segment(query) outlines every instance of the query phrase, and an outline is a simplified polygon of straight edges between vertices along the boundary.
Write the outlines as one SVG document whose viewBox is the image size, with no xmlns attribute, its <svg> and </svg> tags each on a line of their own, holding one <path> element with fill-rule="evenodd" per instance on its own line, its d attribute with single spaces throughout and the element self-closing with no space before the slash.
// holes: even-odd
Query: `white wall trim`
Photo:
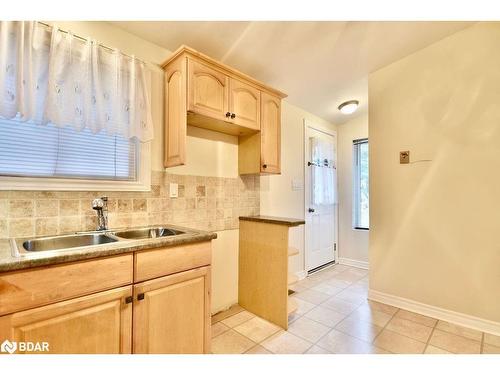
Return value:
<svg viewBox="0 0 500 375">
<path fill-rule="evenodd" d="M 341 264 L 358 268 L 365 269 L 369 269 L 369 263 L 365 261 L 361 261 L 353 259 L 340 257 L 339 260 L 339 264 Z"/>
<path fill-rule="evenodd" d="M 441 320 L 449 322 L 466 327 L 500 336 L 500 322 L 493 321 L 457 312 L 426 304 L 416 301 L 370 289 L 368 293 L 368 298 L 374 301 L 390 305 Z"/>
</svg>

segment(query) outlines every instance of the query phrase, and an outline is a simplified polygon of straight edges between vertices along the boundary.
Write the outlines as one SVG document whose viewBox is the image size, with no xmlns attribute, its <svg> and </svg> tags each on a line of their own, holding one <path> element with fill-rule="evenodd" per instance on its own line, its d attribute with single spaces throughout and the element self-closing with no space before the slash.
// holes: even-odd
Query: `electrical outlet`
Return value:
<svg viewBox="0 0 500 375">
<path fill-rule="evenodd" d="M 169 194 L 170 198 L 177 198 L 178 196 L 178 184 L 176 183 L 170 183 L 169 188 Z"/>
<path fill-rule="evenodd" d="M 400 164 L 409 164 L 410 160 L 410 151 L 400 151 Z"/>
</svg>

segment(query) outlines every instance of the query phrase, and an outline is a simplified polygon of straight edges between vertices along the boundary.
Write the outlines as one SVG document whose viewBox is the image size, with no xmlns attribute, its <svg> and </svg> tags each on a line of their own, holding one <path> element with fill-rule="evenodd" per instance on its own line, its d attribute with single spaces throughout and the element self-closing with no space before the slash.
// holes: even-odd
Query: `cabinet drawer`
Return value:
<svg viewBox="0 0 500 375">
<path fill-rule="evenodd" d="M 134 282 L 138 282 L 179 272 L 211 264 L 211 242 L 201 242 L 186 245 L 143 251 L 135 254 L 134 275 Z"/>
<path fill-rule="evenodd" d="M 132 283 L 133 254 L 112 257 L 38 268 L 31 270 L 0 274 L 0 316 L 10 313 L 93 293 Z"/>
</svg>

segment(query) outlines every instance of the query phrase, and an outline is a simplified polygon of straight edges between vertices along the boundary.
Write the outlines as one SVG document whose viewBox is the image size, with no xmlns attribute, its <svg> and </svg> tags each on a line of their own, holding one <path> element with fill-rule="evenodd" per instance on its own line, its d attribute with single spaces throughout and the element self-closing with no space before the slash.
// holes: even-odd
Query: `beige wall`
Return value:
<svg viewBox="0 0 500 375">
<path fill-rule="evenodd" d="M 335 126 L 283 100 L 282 107 L 281 142 L 282 146 L 281 161 L 281 175 L 261 176 L 260 211 L 262 215 L 267 215 L 300 218 L 304 218 L 304 119 L 326 128 L 334 130 Z M 300 254 L 291 258 L 290 268 L 291 272 L 299 272 L 304 270 L 304 225 L 290 229 L 290 245 L 299 249 Z M 292 179 L 298 179 L 302 184 L 302 190 L 292 190 Z"/>
<path fill-rule="evenodd" d="M 368 261 L 368 249 L 369 231 L 353 229 L 353 158 L 353 140 L 365 138 L 368 138 L 368 115 L 366 114 L 355 118 L 337 127 L 338 143 L 338 166 L 337 171 L 338 175 L 339 203 L 339 233 L 338 248 L 340 262 L 347 261 L 363 262 L 359 265 L 367 265 Z"/>
<path fill-rule="evenodd" d="M 500 323 L 500 172 L 500 50 L 497 45 L 500 38 L 500 23 L 476 24 L 438 42 L 372 74 L 369 80 L 370 172 L 371 172 L 370 289 Z M 433 161 L 399 165 L 399 150 L 410 150 L 412 161 L 429 159 Z"/>
</svg>

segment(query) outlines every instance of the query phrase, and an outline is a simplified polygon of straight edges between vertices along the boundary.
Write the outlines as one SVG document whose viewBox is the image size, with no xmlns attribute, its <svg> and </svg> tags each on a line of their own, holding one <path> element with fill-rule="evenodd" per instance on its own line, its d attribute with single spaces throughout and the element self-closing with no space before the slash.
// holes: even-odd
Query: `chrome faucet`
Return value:
<svg viewBox="0 0 500 375">
<path fill-rule="evenodd" d="M 92 208 L 97 211 L 97 231 L 101 231 L 109 229 L 108 228 L 108 207 L 107 205 L 108 197 L 105 196 L 103 197 L 92 200 Z"/>
</svg>

